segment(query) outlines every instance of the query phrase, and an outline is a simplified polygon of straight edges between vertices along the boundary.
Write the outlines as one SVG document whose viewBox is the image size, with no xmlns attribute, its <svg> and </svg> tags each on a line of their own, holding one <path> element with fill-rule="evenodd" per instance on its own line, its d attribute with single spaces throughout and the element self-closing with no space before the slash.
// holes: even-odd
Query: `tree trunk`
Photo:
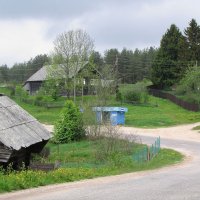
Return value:
<svg viewBox="0 0 200 200">
<path fill-rule="evenodd" d="M 74 86 L 73 90 L 75 91 L 73 91 L 74 95 L 74 103 L 76 103 L 76 77 L 74 75 Z"/>
</svg>

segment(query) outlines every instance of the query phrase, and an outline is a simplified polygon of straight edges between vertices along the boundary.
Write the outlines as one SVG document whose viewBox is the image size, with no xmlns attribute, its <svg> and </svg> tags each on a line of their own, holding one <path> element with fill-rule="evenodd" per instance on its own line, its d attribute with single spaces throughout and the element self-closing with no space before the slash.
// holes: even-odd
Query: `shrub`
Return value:
<svg viewBox="0 0 200 200">
<path fill-rule="evenodd" d="M 199 93 L 200 91 L 200 68 L 198 67 L 194 67 L 190 69 L 186 72 L 185 76 L 180 82 L 177 88 L 177 89 L 181 88 L 183 92 L 194 92 Z"/>
<path fill-rule="evenodd" d="M 60 117 L 55 125 L 55 134 L 53 140 L 53 142 L 58 143 L 66 143 L 79 140 L 85 136 L 85 132 L 83 124 L 82 114 L 79 109 L 71 100 L 67 100 L 65 106 L 61 112 L 61 113 Z"/>
<path fill-rule="evenodd" d="M 28 93 L 20 86 L 16 86 L 15 90 L 15 94 L 18 98 L 22 99 L 27 97 L 28 95 Z"/>
<path fill-rule="evenodd" d="M 125 98 L 127 102 L 135 102 L 140 103 L 141 101 L 141 93 L 137 91 L 130 91 L 125 94 Z"/>
<path fill-rule="evenodd" d="M 199 67 L 193 67 L 186 72 L 185 76 L 180 82 L 176 89 L 175 93 L 178 95 L 182 95 L 186 101 L 193 103 L 197 103 L 200 104 L 200 72 Z"/>
<path fill-rule="evenodd" d="M 148 103 L 149 101 L 149 95 L 146 88 L 150 83 L 146 80 L 142 80 L 144 81 L 138 82 L 130 87 L 130 86 L 123 91 L 122 94 L 124 96 L 124 100 L 127 102 L 136 103 Z"/>
</svg>

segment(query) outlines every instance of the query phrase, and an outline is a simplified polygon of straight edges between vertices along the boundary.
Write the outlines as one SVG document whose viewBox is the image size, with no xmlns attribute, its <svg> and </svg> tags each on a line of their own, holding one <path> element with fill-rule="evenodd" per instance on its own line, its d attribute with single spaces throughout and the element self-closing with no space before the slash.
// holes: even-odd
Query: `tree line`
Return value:
<svg viewBox="0 0 200 200">
<path fill-rule="evenodd" d="M 134 83 L 145 78 L 150 79 L 151 73 L 151 66 L 156 54 L 157 50 L 156 48 L 151 47 L 141 50 L 137 49 L 133 50 L 129 50 L 125 48 L 121 51 L 116 48 L 106 50 L 102 56 L 99 51 L 94 51 L 90 56 L 89 60 L 93 62 L 99 71 L 102 71 L 105 66 L 115 67 L 117 71 L 117 75 L 121 83 Z M 53 59 L 49 56 L 45 54 L 43 55 L 37 55 L 36 57 L 32 58 L 27 62 L 17 63 L 10 68 L 6 65 L 0 66 L 0 83 L 23 83 L 33 74 L 44 65 L 53 64 Z"/>
<path fill-rule="evenodd" d="M 170 27 L 162 37 L 158 51 L 152 65 L 152 81 L 158 88 L 165 89 L 178 84 L 180 80 L 184 78 L 189 69 L 195 66 L 198 66 L 200 61 L 200 27 L 197 23 L 195 19 L 192 19 L 189 23 L 188 28 L 187 26 L 182 33 L 179 28 L 173 23 Z"/>
<path fill-rule="evenodd" d="M 95 65 L 99 72 L 101 71 L 106 67 L 114 68 L 119 83 L 135 83 L 145 78 L 152 80 L 153 84 L 161 88 L 168 88 L 177 83 L 183 78 L 188 69 L 192 66 L 197 66 L 200 61 L 200 27 L 194 18 L 189 23 L 188 27 L 185 28 L 183 32 L 173 23 L 161 38 L 160 46 L 158 49 L 153 47 L 141 50 L 138 49 L 132 50 L 125 48 L 120 51 L 116 48 L 106 50 L 103 55 L 97 51 L 93 51 L 87 59 Z M 54 63 L 56 57 L 45 55 L 39 55 L 34 58 L 31 58 L 28 62 L 16 63 L 10 68 L 5 65 L 0 66 L 0 81 L 5 83 L 10 82 L 22 83 L 25 81 L 40 68 L 45 65 Z M 61 63 L 60 55 L 56 54 L 57 58 Z M 70 61 L 75 59 L 75 57 L 71 56 Z M 70 48 L 67 50 L 71 51 Z"/>
<path fill-rule="evenodd" d="M 7 65 L 4 65 L 0 66 L 0 83 L 22 83 L 27 80 L 27 79 L 44 65 L 50 63 L 50 58 L 45 54 L 43 55 L 37 55 L 36 57 L 32 58 L 27 62 L 18 63 L 14 64 L 10 69 Z"/>
</svg>

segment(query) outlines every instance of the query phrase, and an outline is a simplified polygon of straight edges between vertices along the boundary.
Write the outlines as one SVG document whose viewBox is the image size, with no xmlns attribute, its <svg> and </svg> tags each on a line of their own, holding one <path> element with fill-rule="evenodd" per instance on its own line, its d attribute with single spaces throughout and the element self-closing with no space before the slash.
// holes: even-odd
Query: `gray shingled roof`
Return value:
<svg viewBox="0 0 200 200">
<path fill-rule="evenodd" d="M 67 78 L 71 78 L 83 68 L 89 62 L 84 62 L 86 63 L 82 66 L 80 65 L 76 68 L 76 72 L 75 73 L 74 68 L 69 69 L 66 73 L 66 68 L 65 66 L 61 64 L 56 66 L 52 65 L 48 65 L 44 66 L 31 76 L 26 82 L 41 81 L 43 81 L 47 79 L 49 75 L 54 75 L 51 77 L 56 77 L 56 76 L 60 78 L 61 77 L 65 78 L 65 77 L 67 73 Z"/>
<path fill-rule="evenodd" d="M 33 81 L 44 81 L 46 79 L 47 75 L 47 66 L 44 66 L 40 69 L 29 78 L 26 82 Z"/>
<path fill-rule="evenodd" d="M 6 146 L 11 149 L 18 150 L 24 147 L 24 148 L 28 147 L 33 144 L 46 140 L 50 139 L 52 136 L 38 121 L 27 112 L 19 106 L 13 101 L 9 98 L 5 96 L 0 96 L 0 142 L 4 144 Z"/>
</svg>

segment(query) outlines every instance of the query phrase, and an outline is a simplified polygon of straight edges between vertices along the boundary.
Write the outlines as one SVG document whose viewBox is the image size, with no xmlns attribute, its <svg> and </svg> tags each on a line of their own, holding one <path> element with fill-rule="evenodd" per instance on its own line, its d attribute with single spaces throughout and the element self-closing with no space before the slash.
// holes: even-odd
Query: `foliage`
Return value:
<svg viewBox="0 0 200 200">
<path fill-rule="evenodd" d="M 186 42 L 188 47 L 187 49 L 187 53 L 188 59 L 194 63 L 197 63 L 195 62 L 200 61 L 200 45 L 199 47 L 200 41 L 200 27 L 197 23 L 195 19 L 192 19 L 189 23 L 189 25 L 185 30 L 184 32 L 186 37 Z"/>
<path fill-rule="evenodd" d="M 26 98 L 28 95 L 28 94 L 21 86 L 17 85 L 15 89 L 15 96 L 20 99 Z"/>
<path fill-rule="evenodd" d="M 180 82 L 175 91 L 177 95 L 181 95 L 184 96 L 184 99 L 190 102 L 200 104 L 200 72 L 199 67 L 193 67 L 188 70 L 183 78 Z"/>
<path fill-rule="evenodd" d="M 193 130 L 200 130 L 200 125 L 198 126 L 196 126 L 191 129 Z"/>
<path fill-rule="evenodd" d="M 49 79 L 45 81 L 39 91 L 39 94 L 37 94 L 38 96 L 49 95 L 50 95 L 53 100 L 57 100 L 60 94 L 62 86 L 61 88 L 61 86 L 60 82 L 55 79 L 49 78 Z"/>
<path fill-rule="evenodd" d="M 149 99 L 149 97 L 146 87 L 147 85 L 148 87 L 149 83 L 148 81 L 144 79 L 144 80 L 133 85 L 132 86 L 131 88 L 124 90 L 123 94 L 124 96 L 124 100 L 125 102 L 134 103 L 144 103 L 144 104 L 148 103 Z"/>
<path fill-rule="evenodd" d="M 85 129 L 84 131 L 83 123 L 82 114 L 79 109 L 71 100 L 67 100 L 64 108 L 63 109 L 57 122 L 55 125 L 55 130 L 54 137 L 53 141 L 56 143 L 66 143 L 79 140 L 83 138 L 85 134 Z"/>
<path fill-rule="evenodd" d="M 183 72 L 184 74 L 184 69 L 180 69 L 180 66 L 178 65 L 179 51 L 179 43 L 181 39 L 183 36 L 182 34 L 176 25 L 172 24 L 170 27 L 163 36 L 161 40 L 160 47 L 158 51 L 158 53 L 153 63 L 152 68 L 152 80 L 153 84 L 159 86 L 160 88 L 164 88 L 172 86 L 175 83 L 180 79 L 180 74 L 181 76 Z"/>
<path fill-rule="evenodd" d="M 14 64 L 11 68 L 8 68 L 6 65 L 0 66 L 0 82 L 10 82 L 14 83 L 14 82 L 18 83 L 22 83 L 24 82 L 33 74 L 38 70 L 45 64 L 49 62 L 49 59 L 47 55 L 45 54 L 43 55 L 37 55 L 36 57 L 32 58 L 27 62 L 18 63 Z"/>
<path fill-rule="evenodd" d="M 7 65 L 3 65 L 1 66 L 0 67 L 0 81 L 1 83 L 8 82 L 9 78 L 9 67 L 8 69 Z"/>
<path fill-rule="evenodd" d="M 11 86 L 4 85 L 0 87 L 0 93 L 3 94 L 7 95 L 8 96 L 15 96 L 12 94 L 15 94 L 15 88 L 12 86 Z"/>
<path fill-rule="evenodd" d="M 95 156 L 96 160 L 101 161 L 112 160 L 117 161 L 116 158 L 120 158 L 122 154 L 124 155 L 128 155 L 133 154 L 134 151 L 137 147 L 136 140 L 136 136 L 135 139 L 132 135 L 132 137 L 124 136 L 123 135 L 120 131 L 120 129 L 119 127 L 110 125 L 105 123 L 103 128 L 101 128 L 101 132 L 98 137 L 94 137 L 94 138 L 99 140 L 99 144 L 97 148 L 96 149 Z M 90 136 L 92 135 L 87 135 Z M 130 141 L 131 139 L 131 143 Z"/>
<path fill-rule="evenodd" d="M 119 91 L 117 91 L 116 94 L 116 101 L 121 102 L 122 105 L 123 100 L 123 96 L 121 92 Z"/>
<path fill-rule="evenodd" d="M 79 142 L 66 144 L 61 144 L 60 147 L 59 158 L 61 158 L 61 168 L 50 172 L 34 171 L 30 170 L 14 171 L 10 170 L 5 174 L 5 170 L 0 170 L 0 193 L 40 186 L 58 183 L 69 182 L 85 179 L 93 178 L 102 176 L 115 175 L 130 172 L 153 169 L 161 167 L 179 162 L 183 159 L 183 155 L 175 151 L 167 149 L 162 149 L 158 155 L 151 161 L 147 163 L 139 164 L 133 161 L 132 157 L 132 153 L 141 147 L 141 145 L 134 145 L 131 152 L 126 151 L 126 146 L 123 140 L 119 141 L 120 144 L 122 142 L 121 148 L 122 152 L 121 154 L 114 154 L 107 159 L 107 161 L 103 161 L 95 160 L 96 159 L 94 151 L 98 149 L 99 141 L 95 140 L 91 141 L 88 140 Z M 49 144 L 51 152 L 50 157 L 50 161 L 52 162 L 58 159 L 57 145 L 53 144 Z"/>
<path fill-rule="evenodd" d="M 170 28 L 166 32 L 163 36 L 161 42 L 159 50 L 157 55 L 153 63 L 152 68 L 152 82 L 156 85 L 161 88 L 168 88 L 175 84 L 183 78 L 187 69 L 192 66 L 197 66 L 199 61 L 200 51 L 200 45 L 199 47 L 200 39 L 200 27 L 197 23 L 195 19 L 193 19 L 189 22 L 189 26 L 184 30 L 184 34 L 182 34 L 176 25 L 172 24 Z"/>
<path fill-rule="evenodd" d="M 63 75 L 62 73 L 60 77 L 56 77 L 59 79 L 64 79 L 73 78 L 73 83 L 74 103 L 76 99 L 76 85 L 77 81 L 76 80 L 78 72 L 84 67 L 89 58 L 93 51 L 93 47 L 94 45 L 92 40 L 88 33 L 80 29 L 77 30 L 71 30 L 67 32 L 64 32 L 58 35 L 54 42 L 54 57 L 56 57 L 56 59 L 54 59 L 54 64 L 58 64 L 62 63 L 63 71 Z"/>
<path fill-rule="evenodd" d="M 138 81 L 140 81 L 145 78 L 150 78 L 151 67 L 151 63 L 153 60 L 157 52 L 157 49 L 156 49 L 152 47 L 140 50 L 136 48 L 134 51 L 129 49 L 123 48 L 121 52 L 117 49 L 109 49 L 105 51 L 104 56 L 104 60 L 105 64 L 109 65 L 117 67 L 116 68 L 118 81 L 122 83 L 135 83 Z"/>
<path fill-rule="evenodd" d="M 97 100 L 96 104 L 99 106 L 107 106 L 111 95 L 115 94 L 116 90 L 116 80 L 115 71 L 109 66 L 108 66 L 102 70 L 104 71 L 102 72 L 100 77 L 97 79 L 97 83 L 95 87 L 96 87 L 96 100 Z"/>
</svg>

